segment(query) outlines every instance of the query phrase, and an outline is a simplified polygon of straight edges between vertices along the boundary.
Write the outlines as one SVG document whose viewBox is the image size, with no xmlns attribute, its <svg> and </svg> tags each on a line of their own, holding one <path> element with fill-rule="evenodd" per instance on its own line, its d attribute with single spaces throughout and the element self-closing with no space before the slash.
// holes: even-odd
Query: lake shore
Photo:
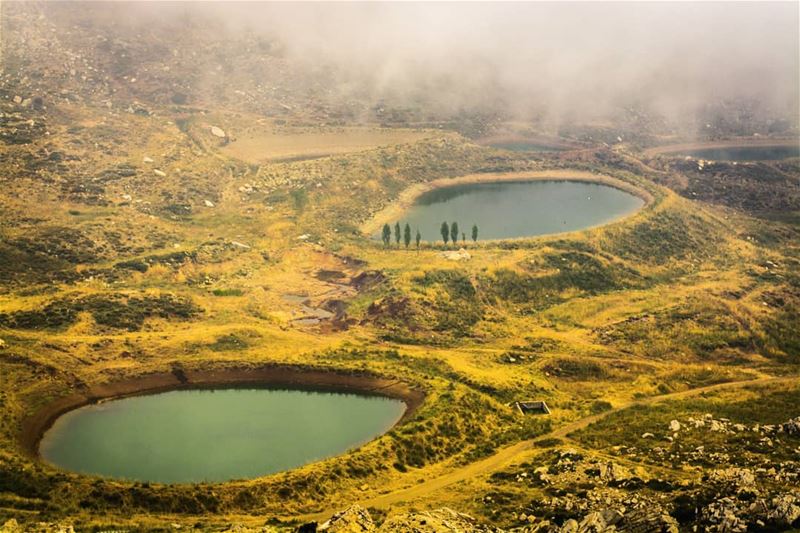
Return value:
<svg viewBox="0 0 800 533">
<path fill-rule="evenodd" d="M 44 434 L 62 414 L 83 406 L 102 401 L 183 389 L 229 388 L 240 387 L 265 387 L 375 395 L 401 400 L 406 404 L 406 409 L 398 424 L 403 423 L 418 409 L 425 399 L 425 393 L 399 380 L 366 373 L 348 373 L 342 369 L 311 368 L 286 365 L 269 365 L 251 368 L 245 367 L 195 370 L 185 369 L 153 373 L 89 386 L 85 392 L 67 395 L 45 405 L 24 420 L 19 435 L 19 444 L 28 455 L 39 458 L 38 446 Z"/>
</svg>

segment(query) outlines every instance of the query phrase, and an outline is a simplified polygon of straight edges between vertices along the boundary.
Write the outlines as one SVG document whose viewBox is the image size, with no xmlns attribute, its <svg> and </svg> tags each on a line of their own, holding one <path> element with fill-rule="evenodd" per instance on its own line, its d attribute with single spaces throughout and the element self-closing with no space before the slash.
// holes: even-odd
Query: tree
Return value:
<svg viewBox="0 0 800 533">
<path fill-rule="evenodd" d="M 410 225 L 406 222 L 404 229 L 403 239 L 406 250 L 409 246 L 411 241 L 411 230 Z"/>
<path fill-rule="evenodd" d="M 454 245 L 457 245 L 458 238 L 459 234 L 459 230 L 457 222 L 453 222 L 451 225 L 450 229 L 451 239 Z"/>
<path fill-rule="evenodd" d="M 389 225 L 388 224 L 384 224 L 382 232 L 382 238 L 384 245 L 388 247 L 391 239 L 391 229 Z"/>
<path fill-rule="evenodd" d="M 443 221 L 440 230 L 441 234 L 445 245 L 447 245 L 449 239 L 450 233 L 448 223 L 445 221 L 444 223 Z"/>
<path fill-rule="evenodd" d="M 478 227 L 475 223 L 472 228 L 472 238 L 473 242 L 476 242 L 478 237 Z"/>
<path fill-rule="evenodd" d="M 308 203 L 308 195 L 306 189 L 294 189 L 290 194 L 293 200 L 295 209 L 298 214 L 302 213 Z"/>
<path fill-rule="evenodd" d="M 416 247 L 419 252 L 421 238 L 421 234 L 419 230 L 420 229 L 417 229 L 415 239 Z"/>
<path fill-rule="evenodd" d="M 394 230 L 395 240 L 398 246 L 400 242 L 401 238 L 401 227 L 399 223 L 400 222 L 396 222 Z"/>
<path fill-rule="evenodd" d="M 462 244 L 465 243 L 466 239 L 466 237 L 465 233 L 462 232 L 462 236 L 461 234 L 462 240 Z"/>
</svg>

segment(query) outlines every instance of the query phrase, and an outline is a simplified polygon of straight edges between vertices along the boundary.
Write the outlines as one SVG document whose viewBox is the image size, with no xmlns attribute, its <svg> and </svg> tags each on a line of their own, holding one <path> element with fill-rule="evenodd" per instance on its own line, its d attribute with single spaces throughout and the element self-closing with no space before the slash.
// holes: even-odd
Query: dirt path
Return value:
<svg viewBox="0 0 800 533">
<path fill-rule="evenodd" d="M 719 390 L 742 388 L 746 386 L 798 382 L 798 377 L 768 377 L 758 379 L 717 384 L 628 402 L 608 411 L 576 420 L 540 436 L 501 449 L 493 455 L 460 468 L 455 469 L 441 476 L 429 479 L 416 485 L 355 502 L 365 507 L 387 508 L 402 502 L 420 499 L 448 486 L 497 471 L 533 449 L 535 443 L 548 439 L 563 438 L 574 432 L 585 428 L 591 424 L 611 415 L 633 406 L 646 405 L 668 400 L 677 400 Z M 324 521 L 340 509 L 299 517 L 306 521 Z"/>
</svg>

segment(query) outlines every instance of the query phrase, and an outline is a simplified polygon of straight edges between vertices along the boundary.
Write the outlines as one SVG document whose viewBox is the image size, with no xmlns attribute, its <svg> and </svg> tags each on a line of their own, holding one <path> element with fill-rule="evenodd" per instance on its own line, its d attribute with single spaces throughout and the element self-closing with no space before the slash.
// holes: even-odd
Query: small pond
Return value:
<svg viewBox="0 0 800 533">
<path fill-rule="evenodd" d="M 418 228 L 424 241 L 441 241 L 440 228 L 443 221 L 458 223 L 460 231 L 470 240 L 472 225 L 478 225 L 479 240 L 511 238 L 543 235 L 578 230 L 607 223 L 634 212 L 643 206 L 644 200 L 614 187 L 595 183 L 575 181 L 554 180 L 550 181 L 512 181 L 458 185 L 432 190 L 421 195 L 399 221 L 401 225 L 410 224 L 413 233 Z M 374 237 L 380 239 L 380 230 Z"/>
<path fill-rule="evenodd" d="M 71 471 L 139 481 L 174 483 L 207 481 L 214 482 L 255 477 L 286 470 L 342 453 L 367 442 L 386 432 L 399 421 L 405 411 L 403 401 L 384 397 L 355 394 L 260 388 L 229 388 L 210 390 L 181 390 L 114 400 L 85 406 L 62 415 L 45 434 L 40 444 L 40 454 L 45 461 Z"/>
<path fill-rule="evenodd" d="M 717 161 L 739 161 L 744 162 L 748 161 L 777 160 L 796 157 L 800 157 L 800 145 L 792 146 L 785 145 L 783 146 L 751 146 L 707 148 L 690 151 L 680 154 L 691 156 L 698 159 L 703 159 Z"/>
</svg>

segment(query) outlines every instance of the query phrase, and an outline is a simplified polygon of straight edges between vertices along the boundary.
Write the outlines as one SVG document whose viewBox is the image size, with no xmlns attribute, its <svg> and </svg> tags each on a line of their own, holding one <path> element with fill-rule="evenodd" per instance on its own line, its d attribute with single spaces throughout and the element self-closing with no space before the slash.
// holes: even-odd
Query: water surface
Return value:
<svg viewBox="0 0 800 533">
<path fill-rule="evenodd" d="M 716 161 L 744 161 L 777 160 L 795 157 L 800 157 L 800 145 L 795 146 L 757 146 L 714 148 L 709 148 L 687 151 L 684 155 L 688 155 L 698 159 L 704 159 Z"/>
<path fill-rule="evenodd" d="M 472 225 L 478 225 L 479 239 L 499 239 L 543 235 L 578 230 L 606 223 L 636 211 L 645 204 L 642 199 L 616 188 L 601 184 L 573 181 L 556 180 L 552 181 L 518 181 L 459 185 L 432 190 L 420 196 L 399 221 L 402 225 L 410 223 L 413 234 L 418 228 L 425 241 L 441 241 L 440 228 L 443 221 L 459 223 L 459 230 L 470 240 Z M 373 237 L 380 238 L 380 231 Z"/>
<path fill-rule="evenodd" d="M 60 417 L 42 439 L 40 452 L 43 459 L 67 470 L 116 478 L 166 483 L 211 481 L 250 478 L 298 467 L 311 462 L 339 454 L 373 439 L 390 429 L 402 416 L 406 405 L 398 400 L 377 396 L 295 390 L 237 389 L 182 390 L 115 400 L 79 408 Z"/>
</svg>

